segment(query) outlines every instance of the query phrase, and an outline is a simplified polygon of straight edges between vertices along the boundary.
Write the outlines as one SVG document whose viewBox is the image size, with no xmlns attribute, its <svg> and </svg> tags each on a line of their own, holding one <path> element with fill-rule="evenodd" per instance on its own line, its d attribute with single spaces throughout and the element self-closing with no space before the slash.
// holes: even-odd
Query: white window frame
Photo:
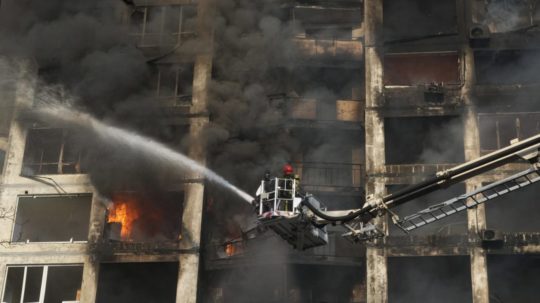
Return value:
<svg viewBox="0 0 540 303">
<path fill-rule="evenodd" d="M 8 272 L 8 268 L 24 268 L 23 278 L 21 292 L 21 298 L 19 303 L 44 303 L 44 300 L 46 292 L 46 287 L 48 272 L 49 267 L 60 267 L 64 266 L 83 267 L 83 264 L 47 264 L 39 265 L 10 265 L 6 266 L 6 269 L 4 277 L 4 284 L 2 287 L 2 303 L 6 303 L 3 300 L 5 293 L 5 289 L 7 284 Z M 25 302 L 24 299 L 26 283 L 27 272 L 29 267 L 39 267 L 43 268 L 42 278 L 41 282 L 40 291 L 39 301 L 29 302 Z M 66 302 L 71 302 L 78 303 L 81 301 L 63 301 Z"/>
<path fill-rule="evenodd" d="M 73 240 L 69 241 L 39 241 L 33 242 L 25 240 L 17 241 L 13 241 L 13 236 L 15 232 L 17 220 L 17 216 L 20 200 L 20 198 L 29 197 L 39 198 L 40 197 L 57 197 L 80 196 L 89 196 L 90 198 L 91 207 L 89 220 L 91 220 L 93 203 L 93 195 L 90 193 L 81 193 L 77 194 L 66 194 L 62 195 L 52 194 L 47 194 L 25 195 L 18 195 L 15 209 L 14 214 L 14 218 L 10 235 L 10 243 L 27 243 L 40 244 L 45 243 L 49 244 L 56 243 L 62 244 L 71 243 L 80 244 L 84 244 L 88 243 L 88 240 L 76 241 Z M 87 237 L 88 238 L 90 231 L 90 226 Z"/>
</svg>

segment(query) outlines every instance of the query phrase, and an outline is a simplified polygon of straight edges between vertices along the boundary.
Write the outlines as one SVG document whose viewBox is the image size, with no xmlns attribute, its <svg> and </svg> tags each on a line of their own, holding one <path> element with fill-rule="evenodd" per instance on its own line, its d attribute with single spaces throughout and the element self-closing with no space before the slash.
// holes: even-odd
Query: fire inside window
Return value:
<svg viewBox="0 0 540 303">
<path fill-rule="evenodd" d="M 82 173 L 81 162 L 81 152 L 77 147 L 72 138 L 67 130 L 48 128 L 36 128 L 28 131 L 23 163 L 23 173 L 31 175 L 42 174 L 75 174 Z"/>
<path fill-rule="evenodd" d="M 183 40 L 194 36 L 196 31 L 197 8 L 193 5 L 183 5 L 181 6 L 156 6 L 142 7 L 138 8 L 132 13 L 131 18 L 132 36 L 136 37 L 137 43 L 141 46 L 174 45 L 181 42 Z"/>
<path fill-rule="evenodd" d="M 181 222 L 182 212 L 183 192 L 172 192 L 157 194 L 153 193 L 131 192 L 120 192 L 112 195 L 106 218 L 107 223 L 104 237 L 108 240 L 114 241 L 135 242 L 151 242 L 174 241 L 178 240 L 181 232 Z"/>
<path fill-rule="evenodd" d="M 57 303 L 58 302 L 79 302 L 81 293 L 81 288 L 83 267 L 78 265 L 47 265 L 43 266 L 8 266 L 2 302 L 8 303 L 29 302 Z"/>
<path fill-rule="evenodd" d="M 540 132 L 540 112 L 532 113 L 507 113 L 485 114 L 479 114 L 478 116 L 480 136 L 480 145 L 482 153 L 487 153 L 504 147 L 509 145 L 511 140 L 516 139 L 523 139 L 534 135 Z"/>
</svg>

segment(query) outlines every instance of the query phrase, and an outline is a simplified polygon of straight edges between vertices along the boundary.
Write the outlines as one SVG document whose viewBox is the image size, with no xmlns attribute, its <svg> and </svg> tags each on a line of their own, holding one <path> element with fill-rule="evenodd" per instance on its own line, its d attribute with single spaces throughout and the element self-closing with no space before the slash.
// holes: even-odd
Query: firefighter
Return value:
<svg viewBox="0 0 540 303">
<path fill-rule="evenodd" d="M 291 165 L 287 163 L 283 167 L 283 178 L 289 179 L 293 179 L 294 177 L 293 171 L 294 172 L 292 165 Z"/>
<path fill-rule="evenodd" d="M 299 188 L 299 176 L 294 174 L 294 170 L 291 164 L 288 163 L 283 166 L 283 179 L 285 179 L 285 182 L 286 186 L 281 186 L 289 190 L 293 189 L 293 185 L 294 187 L 295 193 Z M 285 197 L 290 199 L 294 197 L 292 197 L 290 192 L 286 191 L 285 191 L 281 193 L 281 197 Z M 292 201 L 291 201 L 285 205 L 285 209 L 289 211 L 292 209 Z"/>
<path fill-rule="evenodd" d="M 285 164 L 283 168 L 283 178 L 288 179 L 293 179 L 296 181 L 295 184 L 295 191 L 299 192 L 298 191 L 300 188 L 300 178 L 298 174 L 294 174 L 294 170 L 292 166 L 289 164 Z"/>
</svg>

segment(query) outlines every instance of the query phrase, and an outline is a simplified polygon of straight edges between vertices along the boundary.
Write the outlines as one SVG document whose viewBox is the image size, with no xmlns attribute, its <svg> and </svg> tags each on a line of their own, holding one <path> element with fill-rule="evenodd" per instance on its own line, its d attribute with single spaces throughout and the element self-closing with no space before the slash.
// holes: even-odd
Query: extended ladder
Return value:
<svg viewBox="0 0 540 303">
<path fill-rule="evenodd" d="M 494 199 L 523 188 L 540 181 L 540 164 L 535 162 L 532 167 L 526 170 L 502 180 L 482 187 L 476 190 L 435 205 L 429 207 L 412 215 L 408 216 L 394 223 L 404 231 L 408 232 L 418 228 L 442 219 L 453 214 L 457 213 L 476 206 L 489 200 Z"/>
</svg>

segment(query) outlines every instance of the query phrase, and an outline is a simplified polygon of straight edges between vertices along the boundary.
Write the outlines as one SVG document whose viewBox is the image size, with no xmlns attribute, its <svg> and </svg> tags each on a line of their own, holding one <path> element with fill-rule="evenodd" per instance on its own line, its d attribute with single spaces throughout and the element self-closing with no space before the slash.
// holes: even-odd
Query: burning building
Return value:
<svg viewBox="0 0 540 303">
<path fill-rule="evenodd" d="M 377 225 L 388 237 L 359 245 L 348 242 L 335 227 L 329 226 L 328 245 L 297 252 L 271 233 L 249 240 L 243 232 L 253 216 L 251 207 L 190 170 L 179 172 L 128 147 L 99 141 L 92 133 L 26 118 L 24 110 L 48 98 L 69 102 L 99 118 L 149 137 L 204 163 L 249 193 L 255 190 L 266 169 L 279 176 L 282 163 L 292 163 L 305 191 L 315 194 L 331 210 L 359 209 L 368 195 L 381 195 L 420 181 L 427 176 L 508 145 L 513 138 L 522 139 L 540 132 L 537 67 L 540 63 L 537 1 L 483 0 L 344 0 L 254 1 L 232 0 L 152 0 L 46 1 L 42 4 L 10 0 L 0 2 L 0 286 L 2 302 L 425 302 L 534 302 L 539 279 L 535 274 L 540 265 L 538 185 L 405 235 L 388 217 L 377 218 Z M 394 210 L 402 216 L 513 174 L 523 166 L 513 162 L 491 173 L 418 199 Z"/>
</svg>

